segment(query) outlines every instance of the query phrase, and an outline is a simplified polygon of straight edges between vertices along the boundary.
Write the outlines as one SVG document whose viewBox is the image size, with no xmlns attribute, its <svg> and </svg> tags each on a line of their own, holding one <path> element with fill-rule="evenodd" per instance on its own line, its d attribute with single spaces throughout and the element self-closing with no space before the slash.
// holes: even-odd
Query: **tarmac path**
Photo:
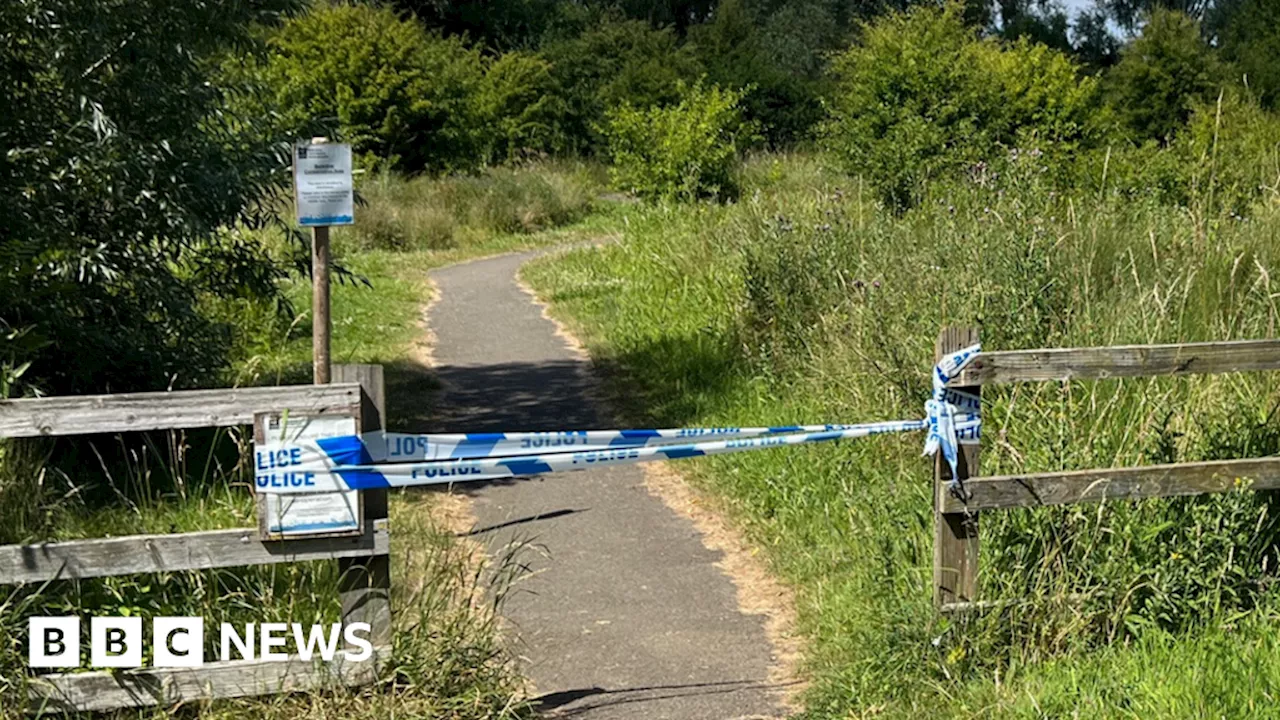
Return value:
<svg viewBox="0 0 1280 720">
<path fill-rule="evenodd" d="M 706 548 L 693 524 L 645 490 L 642 470 L 632 465 L 556 475 L 529 480 L 458 488 L 470 496 L 477 525 L 470 535 L 494 552 L 512 542 L 531 542 L 543 551 L 523 554 L 534 574 L 520 581 L 504 607 L 510 638 L 538 695 L 535 702 L 547 716 L 587 719 L 720 720 L 782 716 L 777 690 L 768 681 L 773 652 L 760 617 L 741 613 L 733 584 L 716 565 L 721 555 Z M 427 318 L 434 337 L 432 352 L 441 386 L 429 430 L 456 432 L 609 428 L 589 390 L 586 361 L 568 345 L 515 278 L 521 265 L 538 253 L 526 253 L 479 260 L 440 269 L 430 273 L 439 295 Z"/>
</svg>

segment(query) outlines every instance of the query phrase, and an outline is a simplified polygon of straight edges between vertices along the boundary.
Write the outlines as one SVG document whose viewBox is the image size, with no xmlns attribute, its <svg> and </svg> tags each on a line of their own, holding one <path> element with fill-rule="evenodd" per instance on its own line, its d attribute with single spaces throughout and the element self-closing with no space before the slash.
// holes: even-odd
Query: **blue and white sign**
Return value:
<svg viewBox="0 0 1280 720">
<path fill-rule="evenodd" d="M 354 200 L 352 166 L 352 152 L 350 144 L 300 142 L 294 146 L 293 164 L 297 221 L 302 227 L 349 225 L 354 223 Z"/>
<path fill-rule="evenodd" d="M 304 417 L 296 415 L 274 414 L 258 417 L 259 431 L 267 443 L 255 443 L 254 460 L 255 486 L 258 492 L 260 530 L 264 538 L 279 539 L 338 534 L 358 534 L 362 529 L 362 516 L 359 493 L 328 482 L 327 471 L 316 472 L 315 457 L 303 452 L 327 438 L 351 437 L 356 431 L 355 418 L 335 416 Z M 317 474 L 325 476 L 317 483 Z"/>
</svg>

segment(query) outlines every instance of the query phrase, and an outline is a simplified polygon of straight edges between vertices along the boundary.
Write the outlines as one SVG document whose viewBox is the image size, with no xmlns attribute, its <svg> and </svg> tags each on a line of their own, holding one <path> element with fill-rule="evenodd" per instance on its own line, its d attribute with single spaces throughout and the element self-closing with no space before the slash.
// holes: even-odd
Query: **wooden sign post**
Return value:
<svg viewBox="0 0 1280 720">
<path fill-rule="evenodd" d="M 330 287 L 330 244 L 329 227 L 333 225 L 349 225 L 354 223 L 354 197 L 352 175 L 352 154 L 350 145 L 328 142 L 325 137 L 295 144 L 293 159 L 295 202 L 299 226 L 312 228 L 313 332 L 313 375 L 315 384 L 328 384 L 331 378 L 330 348 L 331 344 Z"/>
<path fill-rule="evenodd" d="M 331 380 L 330 354 L 332 325 L 330 311 L 330 235 L 328 226 L 312 227 L 312 251 L 311 255 L 313 294 L 313 379 L 315 384 L 328 384 Z"/>
</svg>

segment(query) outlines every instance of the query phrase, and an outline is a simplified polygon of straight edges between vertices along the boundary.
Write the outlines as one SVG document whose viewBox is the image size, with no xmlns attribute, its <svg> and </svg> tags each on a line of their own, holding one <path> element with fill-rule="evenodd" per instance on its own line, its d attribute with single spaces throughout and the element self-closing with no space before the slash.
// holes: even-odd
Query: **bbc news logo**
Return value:
<svg viewBox="0 0 1280 720">
<path fill-rule="evenodd" d="M 360 662 L 370 659 L 373 654 L 369 623 L 359 623 L 304 626 L 296 623 L 248 623 L 241 630 L 226 622 L 219 626 L 219 660 L 235 659 L 284 662 L 295 658 L 308 663 L 316 657 L 330 663 L 342 649 L 344 660 Z M 142 617 L 91 617 L 89 627 L 90 666 L 97 668 L 138 668 L 143 666 L 146 635 Z M 206 662 L 204 619 L 199 617 L 155 617 L 151 623 L 151 667 L 178 668 L 201 667 Z M 29 619 L 29 665 L 34 668 L 77 668 L 81 666 L 81 621 L 78 616 L 63 617 L 33 617 Z M 288 649 L 292 640 L 293 655 Z"/>
</svg>

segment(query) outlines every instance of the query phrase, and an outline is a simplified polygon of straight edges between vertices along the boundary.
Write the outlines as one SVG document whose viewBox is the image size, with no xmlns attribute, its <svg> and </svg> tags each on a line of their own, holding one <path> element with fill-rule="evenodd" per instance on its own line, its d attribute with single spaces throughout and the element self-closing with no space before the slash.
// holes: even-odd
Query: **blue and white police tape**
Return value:
<svg viewBox="0 0 1280 720">
<path fill-rule="evenodd" d="M 980 398 L 972 394 L 949 388 L 947 384 L 958 377 L 960 373 L 980 352 L 980 345 L 976 344 L 947 355 L 935 366 L 932 379 L 933 395 L 925 404 L 928 432 L 923 453 L 927 456 L 941 451 L 951 470 L 950 489 L 955 490 L 959 488 L 958 469 L 958 443 L 963 442 L 977 442 L 980 438 L 980 423 L 970 429 L 961 430 L 957 422 L 957 411 L 963 410 L 973 413 L 980 413 Z"/>
<path fill-rule="evenodd" d="M 506 480 L 550 473 L 652 461 L 706 456 L 773 447 L 781 447 L 863 437 L 880 434 L 922 430 L 928 425 L 925 419 L 839 426 L 838 430 L 713 440 L 680 444 L 542 453 L 521 456 L 360 465 L 314 464 L 300 460 L 293 462 L 287 457 L 276 467 L 258 471 L 257 479 L 258 491 L 266 493 L 301 493 L 405 487 L 462 482 Z M 977 416 L 962 414 L 957 417 L 957 427 L 967 429 L 981 422 Z M 282 450 L 263 445 L 260 452 L 277 454 Z"/>
<path fill-rule="evenodd" d="M 711 439 L 722 440 L 787 434 L 837 431 L 853 427 L 844 425 L 793 425 L 769 427 L 725 427 L 650 429 L 594 430 L 494 433 L 436 434 L 372 433 L 360 436 L 368 455 L 379 462 L 408 462 L 450 459 L 471 459 L 518 456 L 539 453 L 601 450 L 679 444 Z"/>
<path fill-rule="evenodd" d="M 256 483 L 259 492 L 276 493 L 326 492 L 488 480 L 500 480 L 608 465 L 699 456 L 928 429 L 925 455 L 941 450 L 956 476 L 957 443 L 980 439 L 980 403 L 978 397 L 945 387 L 980 350 L 977 345 L 945 357 L 934 370 L 934 395 L 926 404 L 926 419 L 850 425 L 820 425 L 744 428 L 706 428 L 421 435 L 382 432 L 289 443 L 267 443 L 255 445 Z"/>
<path fill-rule="evenodd" d="M 358 436 L 344 436 L 289 443 L 260 444 L 257 459 L 258 471 L 285 467 L 311 469 L 356 465 L 513 457 L 547 453 L 578 452 L 684 444 L 707 439 L 723 440 L 800 433 L 827 432 L 858 428 L 848 425 L 786 426 L 745 428 L 716 427 L 700 428 L 613 430 L 446 434 L 413 434 L 376 431 Z M 284 427 L 281 436 L 287 436 L 288 428 Z"/>
</svg>

